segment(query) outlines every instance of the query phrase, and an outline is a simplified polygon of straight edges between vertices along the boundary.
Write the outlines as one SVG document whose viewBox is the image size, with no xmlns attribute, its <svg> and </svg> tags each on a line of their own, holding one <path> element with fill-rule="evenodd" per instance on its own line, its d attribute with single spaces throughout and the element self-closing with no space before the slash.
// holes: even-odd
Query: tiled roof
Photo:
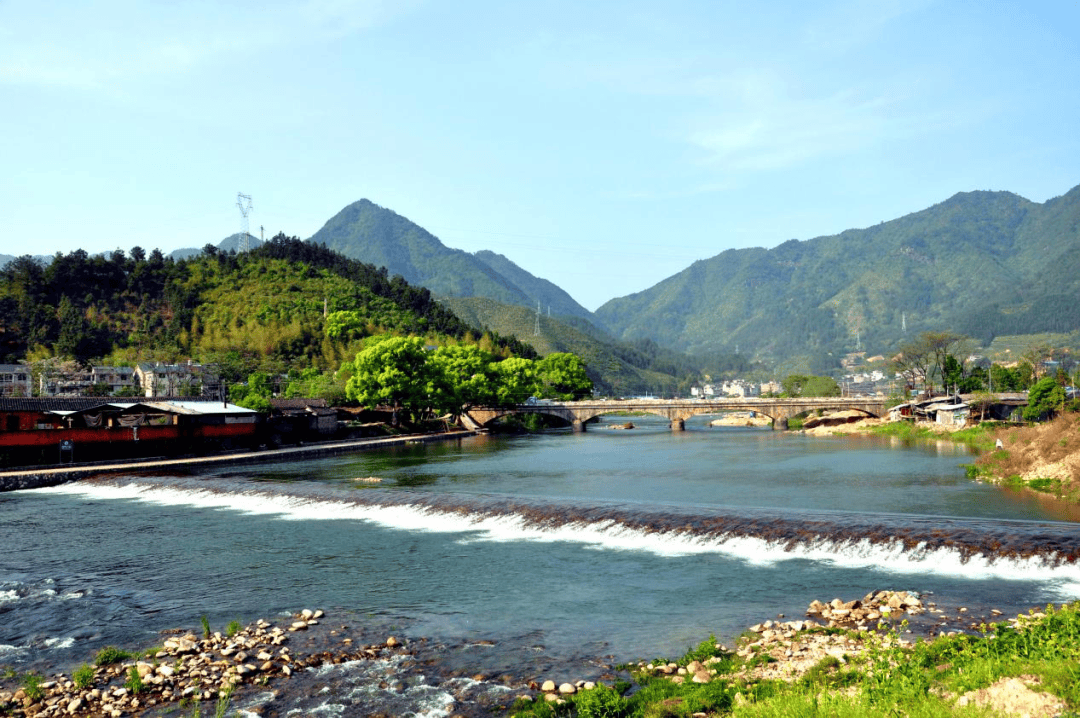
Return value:
<svg viewBox="0 0 1080 718">
<path fill-rule="evenodd" d="M 326 408 L 328 405 L 326 399 L 320 398 L 291 398 L 285 399 L 273 398 L 269 400 L 272 407 L 276 409 L 305 409 L 309 407 L 314 408 Z"/>
</svg>

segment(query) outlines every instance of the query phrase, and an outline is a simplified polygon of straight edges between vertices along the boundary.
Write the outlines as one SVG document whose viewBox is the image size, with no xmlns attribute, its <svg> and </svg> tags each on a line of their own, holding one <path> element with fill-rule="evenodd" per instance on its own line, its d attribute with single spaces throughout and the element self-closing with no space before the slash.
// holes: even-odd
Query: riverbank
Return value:
<svg viewBox="0 0 1080 718">
<path fill-rule="evenodd" d="M 884 620 L 876 630 L 850 630 L 809 621 L 767 622 L 753 626 L 732 650 L 710 638 L 675 661 L 658 660 L 629 666 L 635 684 L 621 683 L 567 696 L 552 691 L 535 699 L 519 701 L 512 713 L 516 718 L 552 718 L 556 716 L 670 716 L 756 718 L 788 716 L 960 716 L 987 715 L 1038 718 L 1073 715 L 1080 704 L 1080 604 L 1053 606 L 1008 620 L 981 625 L 978 635 L 949 632 L 932 640 L 912 640 L 903 614 L 921 610 L 921 604 L 904 606 L 905 594 L 882 592 L 849 602 L 832 601 L 832 610 L 849 616 L 856 611 L 884 613 Z"/>
<path fill-rule="evenodd" d="M 804 429 L 803 433 L 814 436 L 857 434 L 892 436 L 907 440 L 921 439 L 959 441 L 981 453 L 968 468 L 969 476 L 981 480 L 1050 495 L 1075 503 L 1080 503 L 1080 414 L 1062 414 L 1050 421 L 1027 426 L 994 422 L 963 426 L 954 426 L 929 423 L 895 422 L 874 418 Z"/>
<path fill-rule="evenodd" d="M 315 443 L 291 447 L 171 459 L 141 460 L 80 465 L 74 464 L 48 468 L 40 467 L 22 470 L 0 471 L 0 492 L 23 490 L 58 485 L 88 477 L 120 472 L 140 472 L 163 468 L 170 468 L 253 463 L 274 460 L 337 454 L 404 444 L 454 440 L 475 435 L 481 432 L 469 430 L 458 430 L 446 432 L 417 434 L 404 434 L 386 437 Z"/>
<path fill-rule="evenodd" d="M 390 712 L 371 713 L 357 696 L 333 695 L 346 687 L 332 676 L 352 674 L 373 685 L 349 684 L 353 691 L 394 695 L 422 685 L 435 689 L 427 715 L 469 718 L 510 714 L 523 717 L 588 716 L 756 716 L 814 714 L 813 706 L 826 707 L 829 715 L 970 715 L 966 706 L 984 706 L 1005 715 L 1055 716 L 1080 705 L 1080 690 L 1069 679 L 1080 673 L 1080 611 L 1077 604 L 1034 612 L 1011 619 L 971 615 L 966 607 L 943 607 L 904 591 L 878 591 L 854 600 L 812 601 L 803 620 L 768 620 L 749 627 L 731 649 L 710 638 L 680 657 L 627 664 L 578 681 L 557 668 L 549 677 L 515 675 L 513 665 L 493 676 L 459 665 L 435 676 L 431 671 L 447 648 L 388 634 L 373 638 L 371 630 L 342 623 L 342 616 L 306 609 L 276 622 L 260 619 L 245 627 L 235 623 L 215 632 L 203 618 L 201 629 L 163 629 L 161 644 L 136 650 L 108 647 L 78 666 L 50 674 L 0 672 L 0 714 L 16 716 L 194 716 L 203 714 L 270 716 L 318 711 L 330 698 L 363 715 L 394 715 Z"/>
</svg>

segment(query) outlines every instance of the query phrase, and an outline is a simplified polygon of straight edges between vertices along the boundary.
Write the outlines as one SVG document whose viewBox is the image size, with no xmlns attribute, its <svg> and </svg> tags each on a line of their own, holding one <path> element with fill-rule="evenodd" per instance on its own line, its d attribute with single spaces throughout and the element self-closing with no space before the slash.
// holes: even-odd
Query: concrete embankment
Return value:
<svg viewBox="0 0 1080 718">
<path fill-rule="evenodd" d="M 321 443 L 286 448 L 182 458 L 79 465 L 67 465 L 54 468 L 36 468 L 24 470 L 10 470 L 0 472 L 0 492 L 39 488 L 62 484 L 97 475 L 122 472 L 143 472 L 161 468 L 252 463 L 274 460 L 296 459 L 311 456 L 336 454 L 403 444 L 420 443 L 458 439 L 476 435 L 477 431 L 453 431 L 435 434 L 417 434 Z"/>
</svg>

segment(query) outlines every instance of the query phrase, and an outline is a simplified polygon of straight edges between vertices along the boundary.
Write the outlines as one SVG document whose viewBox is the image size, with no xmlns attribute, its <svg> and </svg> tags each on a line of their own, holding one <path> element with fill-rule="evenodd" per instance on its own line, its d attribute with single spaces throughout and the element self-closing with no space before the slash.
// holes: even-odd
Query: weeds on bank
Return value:
<svg viewBox="0 0 1080 718">
<path fill-rule="evenodd" d="M 717 655 L 724 660 L 713 665 L 719 672 L 709 683 L 676 682 L 645 672 L 635 674 L 636 686 L 626 683 L 598 687 L 565 697 L 560 705 L 541 698 L 520 701 L 510 711 L 518 718 L 688 718 L 695 713 L 742 718 L 776 718 L 800 715 L 825 715 L 843 718 L 883 718 L 901 715 L 915 718 L 996 716 L 992 707 L 960 706 L 956 700 L 965 693 L 987 687 L 1004 678 L 1025 675 L 1039 676 L 1042 690 L 1062 698 L 1073 716 L 1080 707 L 1080 602 L 1058 608 L 1049 605 L 1043 615 L 1023 616 L 1016 627 L 1006 623 L 984 625 L 980 634 L 937 638 L 904 645 L 899 641 L 906 624 L 877 633 L 859 634 L 867 650 L 859 657 L 849 657 L 846 663 L 835 657 L 826 657 L 796 681 L 750 680 L 739 674 L 749 661 L 715 650 L 715 640 L 708 640 L 676 662 L 683 664 Z"/>
<path fill-rule="evenodd" d="M 226 718 L 230 707 L 233 690 L 233 686 L 230 685 L 220 691 L 218 698 L 215 704 L 214 718 Z M 190 707 L 190 712 L 186 714 L 188 718 L 203 718 L 202 705 L 200 700 L 196 699 L 191 701 L 181 701 L 181 707 L 185 709 Z"/>
<path fill-rule="evenodd" d="M 93 683 L 95 672 L 93 667 L 88 664 L 84 663 L 72 673 L 72 678 L 73 682 L 78 689 L 84 690 L 90 687 Z"/>
<path fill-rule="evenodd" d="M 115 664 L 136 657 L 137 654 L 112 646 L 107 646 L 99 651 L 95 656 L 94 665 L 98 667 L 102 667 Z"/>
</svg>

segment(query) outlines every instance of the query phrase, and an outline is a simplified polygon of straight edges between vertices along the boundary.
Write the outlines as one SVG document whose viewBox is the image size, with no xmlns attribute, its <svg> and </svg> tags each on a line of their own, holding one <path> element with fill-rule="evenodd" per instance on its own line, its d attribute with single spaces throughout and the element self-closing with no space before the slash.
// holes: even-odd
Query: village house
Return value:
<svg viewBox="0 0 1080 718">
<path fill-rule="evenodd" d="M 0 364 L 0 397 L 27 397 L 31 395 L 32 389 L 32 373 L 29 366 L 21 364 Z"/>
<path fill-rule="evenodd" d="M 109 386 L 108 395 L 116 395 L 127 390 L 136 390 L 135 368 L 124 366 L 94 366 L 91 370 L 91 377 L 93 386 Z"/>
<path fill-rule="evenodd" d="M 136 366 L 133 374 L 135 382 L 145 397 L 160 396 L 198 396 L 215 394 L 219 380 L 216 365 L 203 365 L 189 361 L 181 364 L 141 363 Z"/>
</svg>

